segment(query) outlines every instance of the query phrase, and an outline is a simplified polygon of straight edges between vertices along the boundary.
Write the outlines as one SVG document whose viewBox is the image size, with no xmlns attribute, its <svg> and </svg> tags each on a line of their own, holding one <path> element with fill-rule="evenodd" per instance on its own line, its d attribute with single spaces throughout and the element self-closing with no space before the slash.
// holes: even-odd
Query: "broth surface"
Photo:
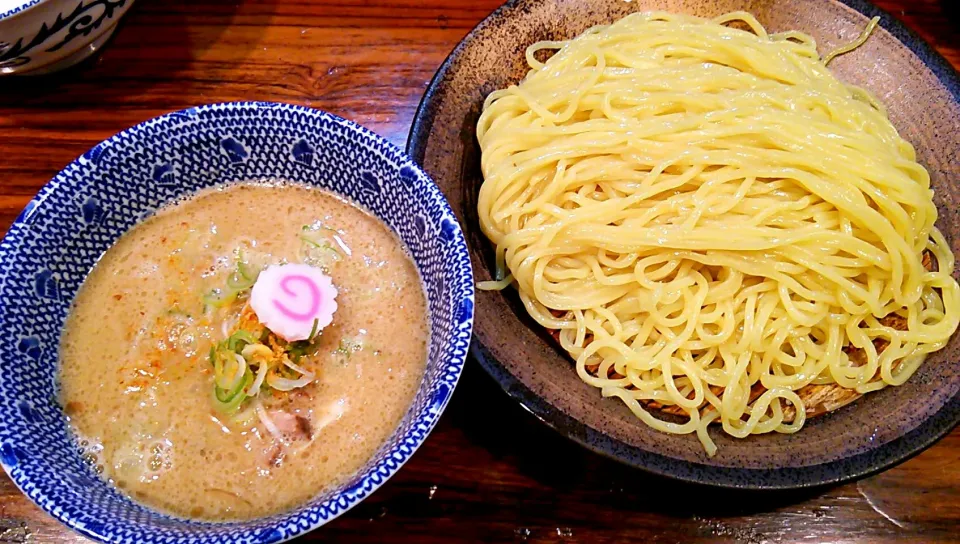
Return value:
<svg viewBox="0 0 960 544">
<path fill-rule="evenodd" d="M 179 516 L 211 520 L 249 519 L 293 508 L 357 473 L 397 428 L 422 380 L 429 337 L 425 296 L 418 273 L 398 238 L 376 218 L 349 203 L 315 188 L 250 184 L 206 191 L 161 211 L 126 234 L 107 251 L 82 285 L 67 321 L 61 347 L 61 401 L 88 460 L 113 484 L 143 504 Z M 223 289 L 240 259 L 261 266 L 283 263 L 305 262 L 325 269 L 339 291 L 333 323 L 325 329 L 300 365 L 316 373 L 316 381 L 298 390 L 272 393 L 262 402 L 276 422 L 292 422 L 290 440 L 274 438 L 249 405 L 230 415 L 215 408 L 210 348 L 234 331 L 245 304 L 244 297 L 215 308 L 208 295 Z"/>
</svg>

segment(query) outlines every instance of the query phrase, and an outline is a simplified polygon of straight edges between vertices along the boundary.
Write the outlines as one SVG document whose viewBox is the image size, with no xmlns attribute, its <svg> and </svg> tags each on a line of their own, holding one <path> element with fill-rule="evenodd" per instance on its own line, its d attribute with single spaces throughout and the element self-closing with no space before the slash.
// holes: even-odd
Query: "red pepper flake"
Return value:
<svg viewBox="0 0 960 544">
<path fill-rule="evenodd" d="M 114 295 L 113 296 L 114 300 L 116 300 L 118 301 L 122 299 L 122 294 L 116 294 Z"/>
</svg>

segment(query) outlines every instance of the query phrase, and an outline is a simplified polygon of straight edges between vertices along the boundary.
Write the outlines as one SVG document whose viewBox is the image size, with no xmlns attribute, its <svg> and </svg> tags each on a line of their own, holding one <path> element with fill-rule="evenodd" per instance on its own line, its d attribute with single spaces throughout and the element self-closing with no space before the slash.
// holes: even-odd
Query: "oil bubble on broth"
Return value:
<svg viewBox="0 0 960 544">
<path fill-rule="evenodd" d="M 61 348 L 61 400 L 84 456 L 94 469 L 126 494 L 147 505 L 178 516 L 210 520 L 248 519 L 288 510 L 341 483 L 361 469 L 396 430 L 422 380 L 429 338 L 426 301 L 417 269 L 398 238 L 374 216 L 330 194 L 303 186 L 249 184 L 207 191 L 166 208 L 125 234 L 102 258 L 83 284 L 66 323 Z M 264 269 L 305 264 L 318 277 L 328 277 L 337 292 L 333 322 L 303 339 L 284 338 L 261 323 L 249 293 Z"/>
</svg>

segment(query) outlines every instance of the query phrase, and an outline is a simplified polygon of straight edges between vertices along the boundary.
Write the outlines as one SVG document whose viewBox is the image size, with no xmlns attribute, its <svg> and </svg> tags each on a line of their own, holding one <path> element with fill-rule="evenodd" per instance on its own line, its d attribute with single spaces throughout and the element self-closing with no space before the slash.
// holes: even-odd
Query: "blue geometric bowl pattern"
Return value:
<svg viewBox="0 0 960 544">
<path fill-rule="evenodd" d="M 39 3 L 43 0 L 23 0 L 22 3 L 11 8 L 4 12 L 0 13 L 0 19 L 2 19 L 15 14 L 23 11 Z"/>
<path fill-rule="evenodd" d="M 375 134 L 351 122 L 326 113 L 297 106 L 268 103 L 227 103 L 193 108 L 147 121 L 104 141 L 65 168 L 27 205 L 0 244 L 0 334 L 8 347 L 0 352 L 0 463 L 23 492 L 48 513 L 84 535 L 105 542 L 139 544 L 186 542 L 205 544 L 279 542 L 309 531 L 340 515 L 378 488 L 412 455 L 438 421 L 459 379 L 471 336 L 474 298 L 472 270 L 461 228 L 437 186 L 399 150 Z M 248 522 L 214 523 L 185 520 L 154 512 L 127 499 L 99 478 L 79 454 L 57 399 L 57 372 L 60 331 L 74 296 L 97 259 L 126 231 L 166 203 L 207 187 L 246 181 L 272 179 L 287 180 L 331 190 L 370 210 L 399 234 L 420 270 L 428 298 L 432 334 L 425 378 L 408 413 L 396 432 L 360 473 L 341 488 L 329 491 L 294 511 Z"/>
</svg>

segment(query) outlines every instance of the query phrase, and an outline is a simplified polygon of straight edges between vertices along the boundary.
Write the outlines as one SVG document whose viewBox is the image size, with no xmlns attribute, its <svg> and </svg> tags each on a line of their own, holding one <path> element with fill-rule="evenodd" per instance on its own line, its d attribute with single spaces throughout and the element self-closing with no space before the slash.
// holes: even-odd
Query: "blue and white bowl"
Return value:
<svg viewBox="0 0 960 544">
<path fill-rule="evenodd" d="M 357 504 L 394 474 L 426 438 L 446 406 L 460 376 L 471 335 L 474 297 L 472 270 L 461 228 L 438 187 L 404 154 L 382 138 L 349 121 L 313 109 L 274 103 L 230 103 L 199 107 L 165 115 L 128 129 L 94 147 L 59 173 L 19 215 L 0 245 L 0 334 L 7 348 L 0 352 L 0 463 L 19 488 L 45 511 L 82 534 L 104 542 L 139 544 L 189 542 L 200 544 L 280 542 L 319 527 Z M 409 411 L 396 432 L 361 472 L 340 488 L 328 491 L 294 511 L 248 522 L 214 523 L 184 520 L 158 513 L 135 503 L 101 480 L 79 455 L 57 398 L 58 345 L 62 326 L 79 287 L 99 256 L 140 220 L 179 196 L 212 186 L 259 179 L 285 179 L 331 190 L 369 209 L 396 232 L 409 249 L 426 285 L 432 332 L 425 377 Z"/>
<path fill-rule="evenodd" d="M 119 20 L 135 0 L 20 0 L 11 3 L 7 0 L 0 5 L 0 74 L 41 74 L 53 72 L 73 65 L 88 57 L 102 47 L 113 33 Z"/>
</svg>

